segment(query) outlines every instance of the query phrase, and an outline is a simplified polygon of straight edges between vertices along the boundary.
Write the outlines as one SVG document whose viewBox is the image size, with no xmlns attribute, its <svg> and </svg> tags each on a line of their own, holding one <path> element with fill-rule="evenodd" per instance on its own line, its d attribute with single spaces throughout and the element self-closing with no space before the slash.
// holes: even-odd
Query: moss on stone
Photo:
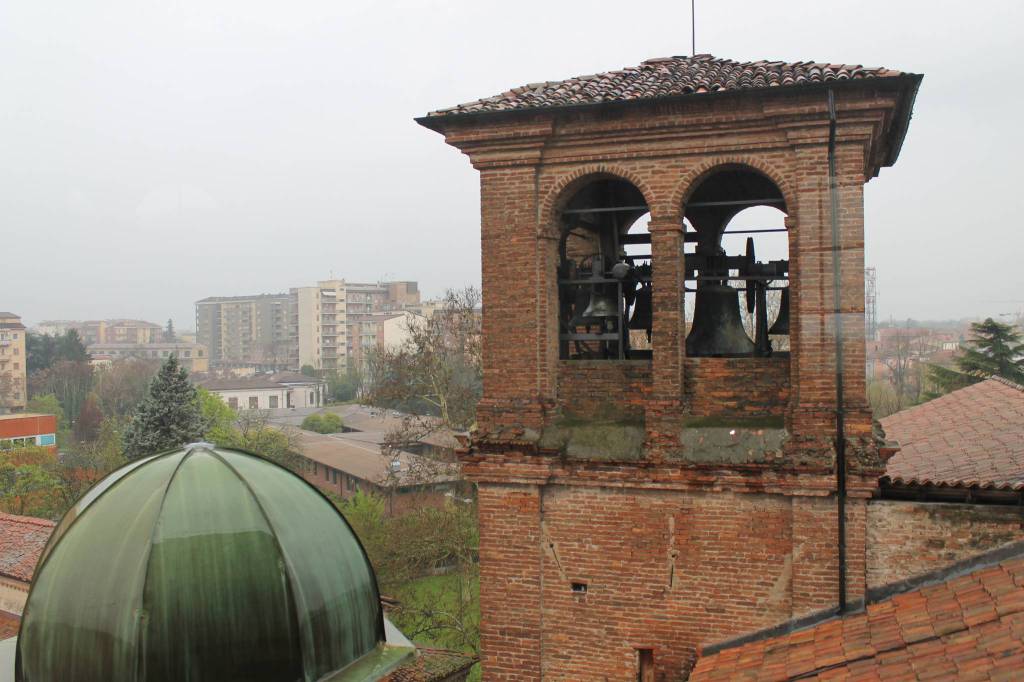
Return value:
<svg viewBox="0 0 1024 682">
<path fill-rule="evenodd" d="M 636 461 L 642 457 L 645 432 L 643 422 L 636 420 L 621 421 L 589 420 L 567 417 L 549 424 L 541 435 L 539 444 L 541 448 L 561 450 L 568 458 L 605 461 Z"/>
</svg>

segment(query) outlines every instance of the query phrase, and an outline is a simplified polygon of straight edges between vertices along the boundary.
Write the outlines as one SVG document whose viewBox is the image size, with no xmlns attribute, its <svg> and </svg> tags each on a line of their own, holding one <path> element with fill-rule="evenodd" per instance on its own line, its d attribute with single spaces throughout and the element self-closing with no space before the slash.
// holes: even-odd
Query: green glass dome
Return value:
<svg viewBox="0 0 1024 682">
<path fill-rule="evenodd" d="M 27 603 L 18 640 L 16 679 L 25 682 L 84 680 L 230 682 L 274 680 L 368 679 L 410 651 L 385 646 L 385 626 L 375 577 L 362 546 L 334 505 L 300 477 L 257 456 L 201 443 L 130 463 L 96 484 L 60 522 L 41 558 Z"/>
</svg>

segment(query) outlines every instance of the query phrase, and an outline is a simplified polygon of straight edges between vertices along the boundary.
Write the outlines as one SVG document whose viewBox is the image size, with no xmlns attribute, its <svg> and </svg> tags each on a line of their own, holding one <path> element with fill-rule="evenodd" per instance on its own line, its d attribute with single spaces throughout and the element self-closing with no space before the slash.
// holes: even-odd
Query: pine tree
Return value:
<svg viewBox="0 0 1024 682">
<path fill-rule="evenodd" d="M 163 333 L 163 341 L 167 343 L 172 343 L 176 341 L 176 335 L 173 324 L 173 320 L 169 318 L 165 329 Z"/>
<path fill-rule="evenodd" d="M 179 363 L 176 356 L 172 354 L 162 366 L 150 386 L 148 394 L 139 405 L 125 430 L 123 439 L 125 454 L 128 459 L 135 459 L 200 440 L 205 429 L 196 389 L 190 382 L 186 371 Z"/>
<path fill-rule="evenodd" d="M 929 399 L 979 382 L 993 375 L 1019 383 L 1024 383 L 1024 345 L 1021 332 L 1011 325 L 997 322 L 988 317 L 984 322 L 971 324 L 971 339 L 961 348 L 962 354 L 955 359 L 956 369 L 930 365 L 928 379 L 933 388 L 928 394 Z"/>
</svg>

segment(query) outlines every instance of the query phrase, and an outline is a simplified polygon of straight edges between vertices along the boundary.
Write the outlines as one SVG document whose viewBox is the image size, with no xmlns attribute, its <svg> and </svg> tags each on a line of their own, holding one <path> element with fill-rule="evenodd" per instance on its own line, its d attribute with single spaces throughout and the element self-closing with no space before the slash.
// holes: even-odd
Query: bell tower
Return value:
<svg viewBox="0 0 1024 682">
<path fill-rule="evenodd" d="M 479 490 L 483 667 L 485 679 L 681 679 L 692 665 L 699 646 L 856 600 L 865 592 L 865 511 L 881 469 L 867 404 L 864 369 L 863 184 L 898 157 L 921 76 L 896 71 L 837 64 L 730 61 L 703 55 L 649 60 L 634 68 L 518 88 L 417 119 L 467 155 L 480 174 L 483 275 L 484 395 L 462 465 Z M 738 214 L 750 208 L 779 217 L 775 226 L 738 224 Z"/>
</svg>

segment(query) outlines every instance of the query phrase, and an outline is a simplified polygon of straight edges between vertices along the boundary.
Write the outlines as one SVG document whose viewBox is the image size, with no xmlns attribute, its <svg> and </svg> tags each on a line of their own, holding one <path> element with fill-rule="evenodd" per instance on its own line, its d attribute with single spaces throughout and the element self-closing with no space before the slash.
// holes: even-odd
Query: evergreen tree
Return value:
<svg viewBox="0 0 1024 682">
<path fill-rule="evenodd" d="M 135 459 L 200 440 L 205 429 L 196 388 L 190 383 L 186 370 L 179 364 L 176 355 L 172 354 L 162 366 L 150 386 L 148 395 L 141 402 L 124 432 L 124 449 L 127 459 Z"/>
<path fill-rule="evenodd" d="M 1019 383 L 1024 383 L 1024 344 L 1021 332 L 1011 325 L 997 322 L 988 317 L 984 322 L 971 324 L 971 339 L 961 349 L 961 354 L 955 360 L 956 369 L 933 365 L 929 366 L 928 380 L 932 387 L 927 397 L 932 398 L 981 381 L 994 375 Z"/>
<path fill-rule="evenodd" d="M 163 333 L 163 341 L 167 343 L 172 343 L 176 341 L 176 335 L 173 324 L 173 320 L 169 318 L 165 329 Z"/>
</svg>

